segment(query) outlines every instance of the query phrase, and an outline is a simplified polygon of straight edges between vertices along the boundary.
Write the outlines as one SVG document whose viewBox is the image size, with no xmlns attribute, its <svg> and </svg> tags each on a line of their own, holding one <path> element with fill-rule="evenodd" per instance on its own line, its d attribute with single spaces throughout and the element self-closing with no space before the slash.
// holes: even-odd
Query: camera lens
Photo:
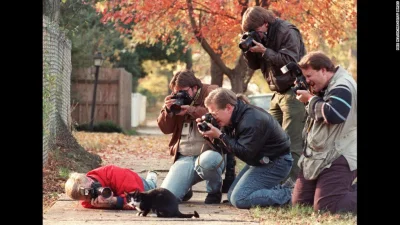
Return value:
<svg viewBox="0 0 400 225">
<path fill-rule="evenodd" d="M 242 50 L 246 50 L 246 51 L 252 46 L 253 42 L 253 38 L 249 36 L 249 37 L 239 44 L 239 46 Z"/>
<path fill-rule="evenodd" d="M 207 131 L 211 129 L 207 124 L 206 122 L 202 122 L 202 123 L 198 125 L 199 130 L 203 131 L 203 132 Z"/>
<path fill-rule="evenodd" d="M 105 198 L 108 198 L 112 196 L 112 192 L 110 188 L 106 187 L 101 187 L 97 189 L 98 193 L 98 195 L 100 195 Z"/>
</svg>

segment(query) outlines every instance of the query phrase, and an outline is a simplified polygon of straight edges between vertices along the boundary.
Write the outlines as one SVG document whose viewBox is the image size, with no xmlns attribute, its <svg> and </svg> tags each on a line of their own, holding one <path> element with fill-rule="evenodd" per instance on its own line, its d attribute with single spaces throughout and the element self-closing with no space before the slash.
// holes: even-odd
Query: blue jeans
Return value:
<svg viewBox="0 0 400 225">
<path fill-rule="evenodd" d="M 154 189 L 158 186 L 157 185 L 153 180 L 146 180 L 145 178 L 141 177 L 142 180 L 144 185 L 144 191 L 148 191 L 149 190 Z"/>
<path fill-rule="evenodd" d="M 267 206 L 282 205 L 291 201 L 291 189 L 282 187 L 280 183 L 289 173 L 292 166 L 293 160 L 291 153 L 288 153 L 271 161 L 267 164 L 259 166 L 253 166 L 245 165 L 243 169 L 238 174 L 230 188 L 227 195 L 228 201 L 234 206 L 241 209 L 248 209 L 257 206 Z"/>
<path fill-rule="evenodd" d="M 198 156 L 180 156 L 170 168 L 166 176 L 161 185 L 162 188 L 165 188 L 172 192 L 179 200 L 182 200 L 185 195 L 192 186 L 200 181 L 205 180 L 206 182 L 206 189 L 207 193 L 212 194 L 220 192 L 222 187 L 222 175 L 225 165 L 223 158 L 220 153 L 211 150 L 207 150 Z"/>
</svg>

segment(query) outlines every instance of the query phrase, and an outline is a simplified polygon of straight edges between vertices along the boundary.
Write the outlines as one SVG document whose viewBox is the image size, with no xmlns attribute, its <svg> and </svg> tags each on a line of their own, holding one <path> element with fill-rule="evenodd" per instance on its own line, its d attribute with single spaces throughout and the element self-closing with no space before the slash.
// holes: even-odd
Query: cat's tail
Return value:
<svg viewBox="0 0 400 225">
<path fill-rule="evenodd" d="M 192 217 L 196 218 L 199 218 L 199 215 L 195 210 L 193 214 L 191 213 L 186 214 L 180 213 L 181 214 L 177 217 L 182 218 L 194 218 Z"/>
</svg>

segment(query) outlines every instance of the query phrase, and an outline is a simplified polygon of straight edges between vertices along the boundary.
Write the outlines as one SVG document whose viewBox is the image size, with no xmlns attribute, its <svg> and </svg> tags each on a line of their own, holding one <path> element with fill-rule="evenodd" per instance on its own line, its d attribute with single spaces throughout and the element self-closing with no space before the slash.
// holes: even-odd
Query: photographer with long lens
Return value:
<svg viewBox="0 0 400 225">
<path fill-rule="evenodd" d="M 291 72 L 283 74 L 280 68 L 292 61 L 297 63 L 306 52 L 303 42 L 301 34 L 297 27 L 289 22 L 276 17 L 271 11 L 259 6 L 254 6 L 247 9 L 243 15 L 242 20 L 242 29 L 245 33 L 242 36 L 239 45 L 243 52 L 245 60 L 249 68 L 255 70 L 260 69 L 269 86 L 269 89 L 274 93 L 271 99 L 269 113 L 276 118 L 283 128 L 289 134 L 291 141 L 291 147 L 292 155 L 295 161 L 289 176 L 284 185 L 292 188 L 299 171 L 297 162 L 302 152 L 302 146 L 303 142 L 301 134 L 304 126 L 305 116 L 304 104 L 296 100 L 296 95 L 291 89 L 295 80 L 295 75 Z"/>
<path fill-rule="evenodd" d="M 221 129 L 215 126 L 211 123 L 207 123 L 208 129 L 204 129 L 201 125 L 204 121 L 200 118 L 197 119 L 199 130 L 203 136 L 212 140 L 218 139 L 224 145 L 224 150 L 232 153 L 246 164 L 236 177 L 229 190 L 227 196 L 230 203 L 237 208 L 246 209 L 257 206 L 267 206 L 282 205 L 290 203 L 291 197 L 291 188 L 280 186 L 280 182 L 288 175 L 293 163 L 293 159 L 290 152 L 290 139 L 286 132 L 282 129 L 277 120 L 264 110 L 250 104 L 241 96 L 228 89 L 223 88 L 219 88 L 209 93 L 205 100 L 205 105 L 216 122 Z"/>
<path fill-rule="evenodd" d="M 136 190 L 145 191 L 156 188 L 157 184 L 157 174 L 152 171 L 148 171 L 146 178 L 143 178 L 133 171 L 127 168 L 123 168 L 113 165 L 107 165 L 92 170 L 86 173 L 87 174 L 74 172 L 70 173 L 69 178 L 65 184 L 65 191 L 66 195 L 75 200 L 81 200 L 81 205 L 85 208 L 119 209 L 136 209 L 126 203 L 125 192 L 132 192 Z"/>
<path fill-rule="evenodd" d="M 172 91 L 171 94 L 165 97 L 164 105 L 157 119 L 158 125 L 161 131 L 165 134 L 173 134 L 169 143 L 170 153 L 173 158 L 173 163 L 161 185 L 161 187 L 168 189 L 181 201 L 187 201 L 193 196 L 192 186 L 197 183 L 204 180 L 206 181 L 206 191 L 208 193 L 204 202 L 207 204 L 220 204 L 222 196 L 221 188 L 223 184 L 222 175 L 225 165 L 222 154 L 220 152 L 212 150 L 209 145 L 199 132 L 195 120 L 208 112 L 204 105 L 204 100 L 208 93 L 219 86 L 215 85 L 203 84 L 199 79 L 195 77 L 194 72 L 190 70 L 184 70 L 175 73 L 170 82 L 169 86 Z"/>
<path fill-rule="evenodd" d="M 303 103 L 307 103 L 306 108 L 308 115 L 303 134 L 305 138 L 304 152 L 299 160 L 300 172 L 294 188 L 292 201 L 293 205 L 300 204 L 312 205 L 315 211 L 327 210 L 333 213 L 344 211 L 357 212 L 357 189 L 353 182 L 357 175 L 357 84 L 351 75 L 341 66 L 335 67 L 330 58 L 321 51 L 307 53 L 298 64 L 311 90 L 297 90 L 297 99 Z"/>
</svg>

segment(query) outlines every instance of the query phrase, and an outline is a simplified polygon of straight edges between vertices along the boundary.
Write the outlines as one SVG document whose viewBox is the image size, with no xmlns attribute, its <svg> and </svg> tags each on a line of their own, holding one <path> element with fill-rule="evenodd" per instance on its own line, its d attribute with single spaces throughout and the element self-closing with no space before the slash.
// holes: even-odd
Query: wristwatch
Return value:
<svg viewBox="0 0 400 225">
<path fill-rule="evenodd" d="M 264 164 L 268 164 L 270 161 L 269 157 L 264 156 L 260 161 L 260 163 Z"/>
</svg>

